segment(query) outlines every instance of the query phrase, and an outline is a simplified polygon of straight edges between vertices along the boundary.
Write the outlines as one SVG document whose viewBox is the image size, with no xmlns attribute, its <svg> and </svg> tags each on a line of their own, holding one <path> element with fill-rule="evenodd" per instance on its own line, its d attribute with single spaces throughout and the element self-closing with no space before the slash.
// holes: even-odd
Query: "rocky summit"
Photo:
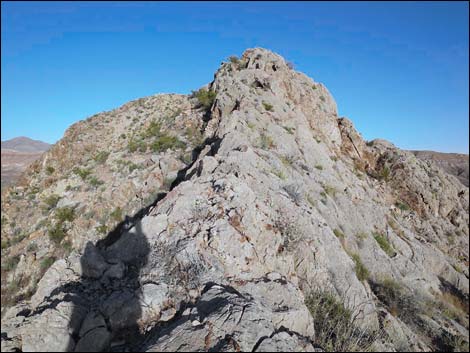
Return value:
<svg viewBox="0 0 470 353">
<path fill-rule="evenodd" d="M 18 184 L 9 188 L 2 198 L 2 351 L 456 351 L 469 350 L 469 188 L 431 161 L 424 161 L 384 140 L 365 141 L 347 118 L 338 116 L 336 104 L 326 87 L 297 71 L 279 55 L 257 47 L 221 64 L 212 82 L 190 95 L 160 94 L 133 101 L 111 111 L 98 114 L 71 126 L 61 140 L 29 167 Z"/>
</svg>

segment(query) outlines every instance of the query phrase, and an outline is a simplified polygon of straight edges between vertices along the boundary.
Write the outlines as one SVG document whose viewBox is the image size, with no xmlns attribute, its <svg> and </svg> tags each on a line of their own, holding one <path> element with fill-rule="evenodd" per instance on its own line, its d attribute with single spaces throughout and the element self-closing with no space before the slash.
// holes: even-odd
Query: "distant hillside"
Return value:
<svg viewBox="0 0 470 353">
<path fill-rule="evenodd" d="M 15 183 L 18 179 L 20 175 L 26 168 L 29 164 L 36 160 L 46 151 L 51 147 L 51 145 L 41 141 L 35 140 L 25 137 L 18 137 L 10 140 L 4 141 L 1 142 L 1 187 L 3 188 Z"/>
<path fill-rule="evenodd" d="M 13 150 L 19 152 L 27 152 L 31 153 L 44 152 L 48 150 L 51 146 L 50 144 L 38 140 L 34 140 L 27 137 L 17 137 L 3 142 L 1 142 L 1 149 L 6 149 Z"/>
<path fill-rule="evenodd" d="M 445 153 L 430 151 L 411 151 L 415 156 L 422 160 L 428 161 L 432 161 L 444 170 L 450 174 L 455 175 L 464 185 L 469 186 L 469 155 L 464 154 L 450 153 Z"/>
</svg>

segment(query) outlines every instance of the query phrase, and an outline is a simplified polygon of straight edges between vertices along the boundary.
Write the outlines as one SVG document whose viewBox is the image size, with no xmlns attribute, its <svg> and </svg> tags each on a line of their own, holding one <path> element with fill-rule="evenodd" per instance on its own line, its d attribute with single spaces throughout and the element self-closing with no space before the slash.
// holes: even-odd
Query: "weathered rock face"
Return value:
<svg viewBox="0 0 470 353">
<path fill-rule="evenodd" d="M 367 336 L 370 350 L 422 350 L 463 348 L 468 336 L 468 189 L 446 173 L 385 141 L 365 142 L 349 120 L 337 116 L 336 104 L 324 86 L 288 67 L 282 57 L 260 48 L 247 50 L 241 59 L 222 64 L 209 88 L 217 93 L 207 112 L 197 107 L 196 99 L 182 96 L 160 96 L 143 100 L 151 103 L 144 112 L 135 111 L 135 117 L 155 114 L 164 131 L 187 142 L 186 152 L 193 157 L 179 162 L 175 155 L 185 148 L 175 143 L 162 154 L 146 157 L 146 152 L 138 152 L 128 159 L 145 165 L 131 182 L 109 171 L 109 165 L 125 148 L 120 139 L 105 142 L 100 148 L 112 150 L 103 168 L 104 191 L 79 189 L 59 201 L 71 203 L 79 215 L 100 205 L 118 205 L 129 215 L 109 233 L 101 236 L 80 217 L 64 221 L 74 249 L 47 269 L 31 299 L 20 302 L 8 310 L 2 320 L 2 349 L 76 351 L 125 350 L 158 351 L 310 351 L 340 348 L 360 349 L 352 344 Z M 63 173 L 87 159 L 68 151 L 93 142 L 89 123 L 103 124 L 102 135 L 118 136 L 134 126 L 126 123 L 127 106 L 112 113 L 117 124 L 105 124 L 106 114 L 76 125 L 42 160 L 43 166 L 52 163 Z M 41 250 L 44 257 L 55 245 L 43 234 L 28 236 L 40 244 L 34 256 L 26 252 L 10 276 L 12 280 L 22 273 L 33 274 Z M 356 329 L 325 334 L 324 321 L 346 319 Z M 140 210 L 130 195 L 152 193 L 156 196 Z M 171 124 L 164 124 L 161 104 L 171 111 L 181 107 Z M 26 188 L 44 181 L 40 171 L 25 181 Z M 156 193 L 166 175 L 175 178 L 165 192 Z M 10 248 L 11 255 L 25 250 L 26 239 Z M 45 190 L 62 188 L 64 181 L 53 181 Z M 27 225 L 35 220 L 24 216 L 16 222 Z M 192 134 L 182 134 L 186 125 L 194 129 Z M 52 209 L 45 219 L 55 218 L 58 212 Z M 321 298 L 316 307 L 306 298 Z M 141 128 L 146 132 L 156 127 L 149 123 Z M 328 305 L 336 310 L 321 314 Z M 196 144 L 194 137 L 198 130 L 201 134 Z M 103 201 L 95 201 L 98 192 Z"/>
<path fill-rule="evenodd" d="M 452 175 L 456 176 L 464 185 L 469 186 L 469 154 L 446 153 L 442 153 L 431 151 L 410 151 L 417 157 L 425 161 L 430 162 L 436 163 L 439 167 L 447 172 Z"/>
</svg>

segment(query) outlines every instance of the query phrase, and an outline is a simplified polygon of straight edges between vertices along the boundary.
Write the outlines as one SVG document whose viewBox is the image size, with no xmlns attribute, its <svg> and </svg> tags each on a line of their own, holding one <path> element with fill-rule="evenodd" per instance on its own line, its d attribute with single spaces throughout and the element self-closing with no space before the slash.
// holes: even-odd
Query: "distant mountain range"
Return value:
<svg viewBox="0 0 470 353">
<path fill-rule="evenodd" d="M 27 137 L 17 137 L 12 139 L 1 142 L 1 185 L 2 189 L 16 182 L 21 173 L 25 170 L 28 165 L 37 159 L 52 146 L 50 144 L 40 141 L 31 139 Z"/>
<path fill-rule="evenodd" d="M 27 137 L 22 136 L 18 137 L 12 139 L 1 142 L 1 150 L 6 149 L 13 150 L 17 152 L 29 152 L 33 153 L 44 152 L 48 150 L 51 146 L 50 144 L 38 140 L 34 140 Z"/>
</svg>

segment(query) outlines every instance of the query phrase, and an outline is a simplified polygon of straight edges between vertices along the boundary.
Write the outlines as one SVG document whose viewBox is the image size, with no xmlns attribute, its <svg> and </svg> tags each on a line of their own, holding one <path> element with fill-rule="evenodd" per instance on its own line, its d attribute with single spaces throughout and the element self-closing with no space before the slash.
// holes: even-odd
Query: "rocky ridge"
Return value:
<svg viewBox="0 0 470 353">
<path fill-rule="evenodd" d="M 364 141 L 347 118 L 338 117 L 335 101 L 323 85 L 290 68 L 282 57 L 257 47 L 221 65 L 210 85 L 192 96 L 160 95 L 144 98 L 73 125 L 61 140 L 30 168 L 19 186 L 10 189 L 2 204 L 2 350 L 38 351 L 137 350 L 145 351 L 212 350 L 225 351 L 410 350 L 464 349 L 468 342 L 468 233 L 468 188 L 437 167 L 382 140 Z M 337 317 L 321 310 L 330 307 Z"/>
</svg>

